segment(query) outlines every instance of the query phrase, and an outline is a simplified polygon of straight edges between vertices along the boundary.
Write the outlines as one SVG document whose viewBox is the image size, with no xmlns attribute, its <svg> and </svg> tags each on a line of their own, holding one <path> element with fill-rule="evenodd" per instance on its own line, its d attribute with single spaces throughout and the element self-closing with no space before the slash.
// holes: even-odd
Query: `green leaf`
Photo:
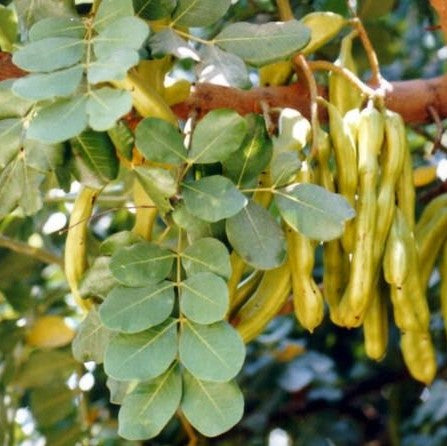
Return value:
<svg viewBox="0 0 447 446">
<path fill-rule="evenodd" d="M 300 21 L 311 31 L 311 38 L 309 42 L 302 52 L 304 54 L 311 54 L 323 46 L 337 35 L 346 24 L 347 20 L 343 16 L 327 11 L 318 11 L 305 15 Z"/>
<path fill-rule="evenodd" d="M 14 5 L 17 10 L 19 16 L 23 21 L 26 27 L 29 28 L 35 22 L 50 17 L 72 17 L 76 16 L 76 12 L 73 0 L 41 0 L 37 1 L 21 0 L 14 0 Z"/>
<path fill-rule="evenodd" d="M 22 194 L 22 184 L 20 183 L 20 179 L 17 173 L 18 169 L 18 162 L 10 162 L 0 173 L 0 219 L 1 219 L 10 213 L 15 207 Z"/>
<path fill-rule="evenodd" d="M 101 32 L 111 24 L 117 20 L 124 17 L 133 16 L 134 12 L 132 0 L 102 0 L 95 16 L 94 25 L 95 30 L 99 33 Z"/>
<path fill-rule="evenodd" d="M 102 363 L 104 359 L 104 352 L 112 336 L 112 332 L 103 325 L 99 317 L 98 311 L 94 308 L 89 311 L 86 317 L 79 326 L 77 333 L 72 342 L 72 352 L 75 359 L 80 362 L 93 361 L 98 364 Z"/>
<path fill-rule="evenodd" d="M 295 52 L 306 46 L 310 39 L 310 32 L 302 23 L 295 20 L 281 23 L 277 22 L 272 22 L 260 25 L 243 22 L 230 24 L 219 33 L 214 40 L 215 43 L 225 50 L 235 54 L 251 65 L 260 66 L 290 57 Z"/>
<path fill-rule="evenodd" d="M 163 282 L 141 288 L 137 288 L 115 287 L 109 294 L 107 298 L 99 308 L 100 317 L 104 325 L 112 330 L 128 333 L 136 333 L 160 324 L 168 318 L 173 309 L 175 297 L 174 290 L 174 286 L 172 282 L 164 281 Z"/>
<path fill-rule="evenodd" d="M 63 384 L 56 384 L 41 388 L 37 388 L 31 392 L 31 408 L 33 415 L 36 419 L 39 426 L 48 427 L 65 418 L 74 410 L 75 406 L 74 401 L 75 393 Z"/>
<path fill-rule="evenodd" d="M 116 178 L 119 170 L 119 161 L 116 155 L 114 147 L 106 133 L 101 133 L 90 130 L 86 130 L 79 135 L 74 137 L 71 141 L 72 150 L 76 156 L 80 157 L 88 169 L 104 184 Z"/>
<path fill-rule="evenodd" d="M 149 29 L 146 23 L 142 20 L 136 17 L 124 17 L 115 21 L 108 26 L 99 34 L 93 39 L 93 46 L 96 57 L 104 59 L 108 58 L 117 48 L 123 48 L 137 50 L 143 45 L 149 34 Z"/>
<path fill-rule="evenodd" d="M 222 163 L 225 175 L 239 185 L 247 183 L 257 177 L 268 165 L 272 156 L 272 144 L 265 127 L 264 119 L 261 115 L 251 114 L 245 118 L 248 128 L 247 135 L 239 148 L 226 159 Z"/>
<path fill-rule="evenodd" d="M 13 44 L 16 42 L 18 34 L 18 23 L 17 16 L 14 9 L 10 8 L 0 5 L 0 47 L 3 51 L 7 52 L 11 52 L 13 48 Z"/>
<path fill-rule="evenodd" d="M 36 72 L 40 71 L 47 72 L 71 66 L 79 62 L 84 54 L 85 46 L 83 40 L 66 37 L 52 37 L 40 40 L 36 42 L 32 42 L 15 52 L 13 56 L 13 63 L 24 70 L 32 72 Z"/>
<path fill-rule="evenodd" d="M 113 404 L 117 404 L 122 405 L 123 401 L 127 394 L 128 394 L 137 386 L 138 382 L 137 380 L 131 381 L 118 381 L 110 377 L 108 377 L 106 381 L 106 385 L 109 390 L 110 394 L 109 400 Z"/>
<path fill-rule="evenodd" d="M 26 99 L 35 100 L 48 99 L 72 95 L 78 87 L 81 81 L 83 73 L 83 67 L 80 65 L 52 73 L 38 74 L 32 74 L 16 80 L 13 86 L 13 92 L 17 95 Z"/>
<path fill-rule="evenodd" d="M 247 132 L 247 125 L 245 120 L 238 114 L 234 111 L 227 109 L 219 109 L 210 112 L 198 123 L 193 133 L 189 158 L 195 163 L 211 163 L 224 161 L 229 155 L 237 150 L 241 144 Z"/>
<path fill-rule="evenodd" d="M 226 233 L 231 244 L 235 250 L 243 260 L 257 269 L 264 270 L 276 268 L 282 264 L 286 255 L 286 249 L 285 238 L 282 230 L 278 223 L 267 210 L 254 202 L 250 201 L 249 204 L 236 215 L 227 220 L 226 225 Z"/>
<path fill-rule="evenodd" d="M 311 239 L 327 241 L 340 237 L 344 230 L 345 222 L 351 219 L 355 216 L 355 212 L 343 196 L 330 192 L 319 186 L 312 184 L 295 184 L 282 189 L 275 190 L 275 200 L 282 218 L 294 229 L 300 232 Z"/>
<path fill-rule="evenodd" d="M 101 243 L 99 247 L 99 251 L 101 255 L 109 256 L 113 255 L 116 250 L 120 248 L 135 244 L 142 241 L 141 237 L 138 236 L 132 232 L 128 231 L 121 231 L 111 235 Z"/>
<path fill-rule="evenodd" d="M 227 279 L 231 274 L 231 270 L 230 257 L 227 249 L 223 243 L 216 239 L 212 238 L 202 238 L 185 249 L 181 254 L 181 261 L 187 275 L 190 276 L 203 272 L 211 272 Z"/>
<path fill-rule="evenodd" d="M 31 122 L 27 132 L 27 137 L 31 139 L 35 139 L 43 142 L 52 143 L 62 142 L 78 135 L 87 127 L 86 98 L 82 96 L 71 99 L 59 99 L 50 105 L 42 107 L 37 113 L 37 115 Z"/>
<path fill-rule="evenodd" d="M 0 139 L 1 143 L 0 158 L 0 167 L 3 167 L 11 161 L 18 153 L 21 147 L 22 141 L 23 125 L 21 119 L 5 119 L 0 121 Z"/>
<path fill-rule="evenodd" d="M 134 287 L 140 287 L 158 282 L 166 278 L 171 272 L 174 257 L 173 253 L 154 244 L 146 242 L 141 242 L 129 247 L 124 247 L 119 249 L 113 254 L 110 265 L 110 268 L 115 278 L 124 285 Z"/>
<path fill-rule="evenodd" d="M 278 153 L 274 153 L 270 166 L 270 170 L 272 182 L 276 187 L 285 185 L 289 183 L 295 179 L 298 171 L 301 166 L 301 162 L 299 158 L 299 152 L 294 150 L 282 151 Z"/>
<path fill-rule="evenodd" d="M 217 436 L 229 430 L 240 421 L 243 415 L 244 405 L 243 395 L 235 382 L 220 383 L 201 381 L 190 374 L 186 372 L 183 378 L 184 387 L 181 408 L 185 416 L 194 428 L 204 435 L 211 437 Z"/>
<path fill-rule="evenodd" d="M 212 233 L 211 224 L 199 219 L 191 214 L 186 208 L 185 204 L 181 202 L 176 205 L 176 206 L 172 214 L 172 217 L 176 225 L 177 225 L 181 228 L 187 232 L 188 239 L 191 243 L 199 239 L 206 237 L 211 237 Z"/>
<path fill-rule="evenodd" d="M 63 163 L 64 157 L 64 148 L 62 144 L 46 144 L 33 140 L 24 140 L 22 148 L 25 154 L 27 166 L 41 172 L 50 172 L 54 170 Z"/>
<path fill-rule="evenodd" d="M 96 84 L 112 80 L 120 80 L 124 79 L 128 70 L 139 62 L 139 57 L 138 52 L 134 50 L 124 49 L 117 49 L 106 58 L 100 58 L 89 64 L 87 71 L 87 79 L 89 83 Z"/>
<path fill-rule="evenodd" d="M 187 159 L 187 153 L 183 141 L 182 135 L 177 128 L 170 123 L 158 118 L 146 118 L 139 123 L 135 131 L 136 143 L 136 147 L 148 160 L 162 163 L 179 164 L 184 163 Z"/>
<path fill-rule="evenodd" d="M 196 51 L 170 27 L 152 35 L 149 40 L 151 51 L 154 56 L 160 57 L 169 54 L 171 54 L 180 59 L 190 58 L 196 61 L 200 61 L 200 57 Z"/>
<path fill-rule="evenodd" d="M 128 160 L 132 160 L 132 154 L 133 148 L 135 144 L 133 133 L 129 128 L 124 122 L 118 122 L 114 127 L 108 130 L 108 135 L 116 149 L 119 154 Z"/>
<path fill-rule="evenodd" d="M 34 24 L 29 31 L 29 41 L 36 41 L 52 37 L 68 37 L 78 39 L 82 39 L 85 32 L 85 28 L 81 20 L 71 17 L 48 17 Z"/>
<path fill-rule="evenodd" d="M 176 5 L 176 0 L 133 0 L 133 5 L 135 10 L 135 14 L 140 17 L 147 20 L 158 20 L 167 17 L 171 14 L 174 9 Z"/>
<path fill-rule="evenodd" d="M 119 435 L 128 440 L 144 440 L 152 438 L 158 435 L 175 413 L 180 404 L 182 393 L 182 382 L 180 373 L 177 366 L 173 366 L 162 375 L 155 379 L 148 382 L 139 384 L 132 392 L 125 397 L 124 401 L 119 413 Z"/>
<path fill-rule="evenodd" d="M 106 351 L 104 365 L 105 372 L 110 376 L 118 380 L 130 380 L 134 379 L 145 380 L 157 377 L 166 371 L 174 359 L 177 353 L 177 337 L 176 320 L 170 319 L 163 324 L 135 334 L 117 334 L 110 342 Z"/>
<path fill-rule="evenodd" d="M 10 80 L 0 81 L 0 119 L 8 118 L 19 117 L 23 116 L 28 110 L 32 104 L 32 102 L 18 97 L 12 92 L 12 86 L 16 79 L 8 79 Z"/>
<path fill-rule="evenodd" d="M 235 186 L 228 178 L 218 175 L 205 177 L 197 181 L 190 181 L 182 183 L 182 192 L 185 204 L 189 212 L 205 221 L 211 222 L 215 222 L 232 216 L 239 212 L 247 203 L 247 199 Z"/>
<path fill-rule="evenodd" d="M 64 427 L 60 429 L 53 427 L 46 435 L 46 440 L 48 445 L 57 446 L 71 446 L 77 444 L 85 438 L 85 433 L 83 428 L 75 421 L 71 421 L 69 425 Z"/>
<path fill-rule="evenodd" d="M 16 375 L 14 382 L 17 386 L 32 388 L 49 385 L 49 384 L 58 380 L 65 380 L 73 373 L 78 365 L 72 357 L 70 353 L 56 350 L 51 351 L 35 351 L 23 365 Z"/>
<path fill-rule="evenodd" d="M 220 0 L 217 2 L 214 0 L 179 0 L 173 16 L 173 21 L 177 26 L 196 27 L 201 27 L 211 25 L 224 16 L 231 4 L 231 0 Z"/>
<path fill-rule="evenodd" d="M 244 62 L 236 55 L 223 51 L 216 46 L 207 46 L 201 50 L 202 61 L 196 68 L 199 82 L 207 82 L 220 85 L 237 87 L 245 90 L 251 86 L 247 68 Z"/>
<path fill-rule="evenodd" d="M 210 324 L 223 319 L 228 309 L 229 301 L 228 290 L 226 282 L 220 277 L 212 273 L 204 272 L 192 276 L 180 283 L 181 291 L 180 304 L 182 313 L 190 320 L 201 324 Z"/>
<path fill-rule="evenodd" d="M 136 167 L 134 171 L 138 180 L 147 194 L 152 200 L 159 210 L 162 215 L 164 215 L 173 209 L 169 199 L 175 195 L 177 191 L 177 183 L 171 172 L 165 169 L 153 167 L 154 168 Z"/>
<path fill-rule="evenodd" d="M 86 107 L 86 111 L 89 117 L 89 124 L 95 131 L 104 131 L 113 127 L 118 119 L 128 113 L 129 113 L 132 108 L 132 98 L 130 92 L 123 90 L 119 90 L 108 87 L 103 87 L 103 88 L 91 91 Z"/>
<path fill-rule="evenodd" d="M 82 298 L 94 297 L 98 297 L 102 299 L 105 299 L 110 291 L 119 284 L 115 278 L 114 278 L 110 270 L 110 257 L 100 256 L 96 258 L 91 266 L 83 276 L 79 289 L 80 294 Z"/>
<path fill-rule="evenodd" d="M 26 159 L 22 157 L 19 157 L 16 162 L 18 165 L 16 172 L 18 177 L 17 181 L 21 186 L 21 195 L 18 201 L 18 203 L 25 215 L 33 215 L 43 207 L 43 203 L 39 187 L 45 177 L 44 174 L 28 167 L 26 163 Z"/>
<path fill-rule="evenodd" d="M 224 321 L 218 322 L 211 325 L 200 325 L 187 320 L 182 326 L 180 333 L 179 346 L 179 357 L 182 364 L 191 373 L 199 379 L 221 382 L 230 380 L 236 376 L 242 367 L 245 357 L 245 347 L 241 338 L 235 329 L 231 325 Z"/>
</svg>

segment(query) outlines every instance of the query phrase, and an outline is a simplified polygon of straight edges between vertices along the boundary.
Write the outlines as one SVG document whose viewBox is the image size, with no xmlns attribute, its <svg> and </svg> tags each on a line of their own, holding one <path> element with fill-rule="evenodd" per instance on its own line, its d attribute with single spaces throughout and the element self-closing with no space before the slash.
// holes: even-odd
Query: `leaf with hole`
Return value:
<svg viewBox="0 0 447 446">
<path fill-rule="evenodd" d="M 162 215 L 163 215 L 172 210 L 172 206 L 169 200 L 177 193 L 177 183 L 171 172 L 165 169 L 155 167 L 151 168 L 141 167 L 136 167 L 134 170 L 137 178 L 144 190 L 154 203 Z"/>
<path fill-rule="evenodd" d="M 312 239 L 325 241 L 334 239 L 340 237 L 343 233 L 346 222 L 355 216 L 355 212 L 344 197 L 338 194 L 332 193 L 321 187 L 313 184 L 295 184 L 285 188 L 276 190 L 275 193 L 275 200 L 282 218 L 295 230 Z"/>
<path fill-rule="evenodd" d="M 247 199 L 228 178 L 218 175 L 213 175 L 201 179 L 197 181 L 190 181 L 182 183 L 182 193 L 186 207 L 190 213 L 205 221 L 214 222 L 230 217 L 238 213 L 247 203 Z"/>
<path fill-rule="evenodd" d="M 231 4 L 231 0 L 220 0 L 217 2 L 214 0 L 179 0 L 173 15 L 173 21 L 177 26 L 196 27 L 201 27 L 211 25 L 224 16 Z"/>
<path fill-rule="evenodd" d="M 80 362 L 94 361 L 95 363 L 100 364 L 103 362 L 105 350 L 112 336 L 112 331 L 106 328 L 102 323 L 99 317 L 98 311 L 96 309 L 92 309 L 81 323 L 75 336 L 72 343 L 72 352 L 75 359 Z"/>
<path fill-rule="evenodd" d="M 106 373 L 113 378 L 119 380 L 146 380 L 154 378 L 165 372 L 173 361 L 177 353 L 177 334 L 176 321 L 172 319 L 168 319 L 164 324 L 154 327 L 142 332 L 133 334 L 125 334 L 121 333 L 115 336 L 110 342 L 105 352 L 104 367 Z"/>
<path fill-rule="evenodd" d="M 228 239 L 235 250 L 243 260 L 256 269 L 265 270 L 276 268 L 283 263 L 286 255 L 286 246 L 284 234 L 280 226 L 277 222 L 267 210 L 251 200 L 248 205 L 237 214 L 226 221 L 226 231 Z"/>
<path fill-rule="evenodd" d="M 84 54 L 85 48 L 83 40 L 75 38 L 65 37 L 50 37 L 34 42 L 29 43 L 14 53 L 13 58 L 13 63 L 24 70 L 32 72 L 48 72 L 71 66 L 79 62 Z"/>
<path fill-rule="evenodd" d="M 143 45 L 149 34 L 149 29 L 146 23 L 142 20 L 136 17 L 123 17 L 113 22 L 103 30 L 92 40 L 94 52 L 97 58 L 106 59 L 115 51 L 120 48 L 123 48 L 137 50 Z"/>
<path fill-rule="evenodd" d="M 118 281 L 127 286 L 134 287 L 141 287 L 162 281 L 170 274 L 172 268 L 174 256 L 171 251 L 161 248 L 157 245 L 146 242 L 141 242 L 128 247 L 124 247 L 119 249 L 113 254 L 110 265 L 111 272 Z"/>
<path fill-rule="evenodd" d="M 124 438 L 131 440 L 146 440 L 157 436 L 173 416 L 180 405 L 182 394 L 182 380 L 178 366 L 174 365 L 163 374 L 151 381 L 139 384 L 132 392 L 125 397 L 119 413 L 119 434 Z"/>
<path fill-rule="evenodd" d="M 91 92 L 87 102 L 86 109 L 89 119 L 89 124 L 95 131 L 104 131 L 113 127 L 118 119 L 131 111 L 132 107 L 132 99 L 131 94 L 127 91 L 115 89 L 107 87 L 102 88 Z"/>
<path fill-rule="evenodd" d="M 220 162 L 228 158 L 229 155 L 237 150 L 246 136 L 247 130 L 247 126 L 246 122 L 239 114 L 232 110 L 226 109 L 219 109 L 209 112 L 197 125 L 192 136 L 191 147 L 189 153 L 189 157 L 193 162 L 202 164 Z"/>
<path fill-rule="evenodd" d="M 99 314 L 102 322 L 109 329 L 126 333 L 135 333 L 160 324 L 168 318 L 173 309 L 175 296 L 173 282 L 164 281 L 157 284 L 139 288 L 128 288 L 119 286 L 114 288 L 108 295 L 106 299 L 99 308 Z"/>
<path fill-rule="evenodd" d="M 86 111 L 86 106 L 87 98 L 83 96 L 70 99 L 59 99 L 50 105 L 45 106 L 38 110 L 37 115 L 32 120 L 26 133 L 26 136 L 31 139 L 35 139 L 43 142 L 52 143 L 62 142 L 78 135 L 87 127 L 88 121 L 88 117 Z"/>
<path fill-rule="evenodd" d="M 215 37 L 214 42 L 223 49 L 240 57 L 246 62 L 254 66 L 260 66 L 290 57 L 294 53 L 306 46 L 310 39 L 310 31 L 300 22 L 295 20 L 291 20 L 286 22 L 272 22 L 261 25 L 244 22 L 233 23 L 227 26 Z"/>
<path fill-rule="evenodd" d="M 227 249 L 223 243 L 216 239 L 211 237 L 198 240 L 184 250 L 181 254 L 181 261 L 187 275 L 190 276 L 203 272 L 211 272 L 220 276 L 226 279 L 230 277 L 231 271 L 230 257 Z"/>
<path fill-rule="evenodd" d="M 183 378 L 183 385 L 184 387 L 181 408 L 185 416 L 194 428 L 204 435 L 211 437 L 217 436 L 229 430 L 240 421 L 243 415 L 244 407 L 244 401 L 243 396 L 238 386 L 235 382 L 230 382 L 220 383 L 203 381 L 198 379 L 185 371 Z"/>
<path fill-rule="evenodd" d="M 200 325 L 187 320 L 181 327 L 179 342 L 179 357 L 183 366 L 198 379 L 221 382 L 230 380 L 236 376 L 242 367 L 245 357 L 245 347 L 241 338 L 235 329 L 231 325 L 224 321 L 215 323 L 211 325 Z"/>
<path fill-rule="evenodd" d="M 12 89 L 15 94 L 26 99 L 35 100 L 52 99 L 56 97 L 63 97 L 72 95 L 78 87 L 81 81 L 83 73 L 83 68 L 80 64 L 76 66 L 66 69 L 50 73 L 31 74 L 25 77 L 20 78 L 15 81 Z"/>
<path fill-rule="evenodd" d="M 229 303 L 228 288 L 226 283 L 221 277 L 209 272 L 197 273 L 180 283 L 181 292 L 180 303 L 181 312 L 190 320 L 202 324 L 210 324 L 218 321 L 224 319 Z"/>
<path fill-rule="evenodd" d="M 162 163 L 179 164 L 184 163 L 187 159 L 187 152 L 183 142 L 182 134 L 171 124 L 162 119 L 150 117 L 143 120 L 139 123 L 135 131 L 136 143 L 136 147 L 148 160 Z"/>
</svg>

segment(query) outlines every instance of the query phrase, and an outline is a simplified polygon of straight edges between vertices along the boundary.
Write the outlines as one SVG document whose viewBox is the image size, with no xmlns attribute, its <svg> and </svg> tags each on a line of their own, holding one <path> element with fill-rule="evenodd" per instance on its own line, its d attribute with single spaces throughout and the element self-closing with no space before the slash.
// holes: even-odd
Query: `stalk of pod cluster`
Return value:
<svg viewBox="0 0 447 446">
<path fill-rule="evenodd" d="M 320 105 L 327 107 L 330 120 L 329 133 L 319 129 L 318 154 L 314 163 L 303 161 L 295 181 L 317 183 L 329 190 L 342 194 L 356 211 L 356 217 L 347 224 L 342 238 L 323 243 L 323 281 L 321 289 L 313 278 L 314 256 L 317 243 L 285 225 L 288 249 L 288 261 L 277 269 L 254 274 L 232 289 L 232 315 L 242 337 L 247 342 L 255 338 L 286 303 L 292 290 L 294 311 L 299 323 L 311 332 L 323 321 L 326 302 L 332 322 L 345 328 L 362 327 L 366 354 L 374 360 L 381 360 L 386 353 L 388 341 L 389 309 L 392 309 L 395 324 L 401 333 L 401 348 L 404 360 L 411 375 L 424 383 L 431 383 L 436 373 L 436 359 L 429 329 L 430 315 L 426 294 L 429 278 L 440 255 L 442 314 L 447 319 L 447 195 L 439 196 L 426 207 L 417 223 L 415 223 L 415 191 L 413 183 L 411 155 L 409 150 L 404 122 L 398 114 L 383 107 L 377 108 L 370 100 L 364 109 L 354 108 L 343 115 L 338 106 L 319 97 Z M 308 138 L 310 124 L 301 127 L 306 134 L 300 138 L 305 142 Z M 233 253 L 234 264 L 240 269 L 243 262 Z M 261 180 L 264 185 L 269 178 L 267 172 Z"/>
</svg>

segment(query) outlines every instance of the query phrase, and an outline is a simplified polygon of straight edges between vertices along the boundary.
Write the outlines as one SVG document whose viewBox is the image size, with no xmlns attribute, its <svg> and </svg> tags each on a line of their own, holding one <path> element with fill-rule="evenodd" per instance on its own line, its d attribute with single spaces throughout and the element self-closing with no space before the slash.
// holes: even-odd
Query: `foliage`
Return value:
<svg viewBox="0 0 447 446">
<path fill-rule="evenodd" d="M 395 309 L 396 326 L 390 326 L 388 354 L 380 364 L 370 360 L 371 351 L 356 327 L 349 331 L 324 321 L 311 337 L 308 332 L 321 322 L 324 309 L 298 314 L 299 325 L 291 314 L 261 320 L 248 344 L 245 331 L 237 327 L 257 320 L 257 304 L 244 306 L 257 293 L 265 307 L 286 303 L 293 283 L 318 296 L 317 283 L 326 283 L 328 245 L 345 249 L 363 210 L 355 190 L 351 196 L 339 184 L 344 174 L 337 153 L 324 159 L 324 137 L 298 112 L 286 109 L 242 116 L 232 109 L 218 109 L 180 123 L 170 108 L 189 96 L 192 81 L 218 83 L 244 89 L 261 84 L 277 85 L 297 81 L 291 61 L 296 53 L 335 61 L 342 41 L 353 25 L 344 1 L 289 2 L 297 19 L 279 23 L 281 12 L 273 0 L 237 1 L 186 0 L 12 1 L 0 4 L 0 46 L 28 75 L 0 82 L 0 244 L 0 326 L 0 444 L 12 445 L 44 437 L 48 444 L 149 444 L 183 444 L 187 436 L 216 437 L 215 444 L 261 444 L 279 426 L 301 444 L 360 444 L 374 439 L 391 444 L 442 444 L 445 439 L 445 341 L 438 298 L 445 288 L 434 275 L 429 285 L 430 328 L 424 326 L 424 343 L 433 337 L 441 370 L 431 387 L 424 390 L 408 376 L 398 351 L 400 320 Z M 358 1 L 357 8 L 381 60 L 397 62 L 383 71 L 401 77 L 413 74 L 433 53 L 426 47 L 413 62 L 402 63 L 408 46 L 396 47 L 403 34 L 406 17 L 423 6 L 416 2 L 374 2 Z M 262 277 L 292 262 L 291 246 L 297 247 L 304 275 L 287 272 L 287 294 L 262 293 Z M 429 141 L 436 128 L 429 126 L 408 133 L 415 165 L 439 162 L 444 156 L 430 154 Z M 430 250 L 429 275 L 441 249 L 443 221 L 432 215 L 429 234 L 439 231 L 438 248 Z M 430 371 L 418 375 L 412 367 L 417 361 L 402 347 L 409 371 L 421 381 L 431 381 Z M 360 45 L 353 48 L 353 58 L 362 74 L 368 63 Z M 409 27 L 421 31 L 426 16 L 413 14 Z M 417 180 L 428 191 L 436 180 L 432 171 L 428 180 Z M 424 227 L 415 227 L 415 241 L 423 240 Z M 331 302 L 327 300 L 331 319 L 338 323 Z M 386 144 L 377 160 L 385 166 Z M 378 26 L 384 27 L 386 36 L 377 36 Z M 325 182 L 324 164 L 332 180 Z M 445 203 L 437 213 L 444 218 Z M 386 236 L 378 245 L 385 249 Z"/>
</svg>

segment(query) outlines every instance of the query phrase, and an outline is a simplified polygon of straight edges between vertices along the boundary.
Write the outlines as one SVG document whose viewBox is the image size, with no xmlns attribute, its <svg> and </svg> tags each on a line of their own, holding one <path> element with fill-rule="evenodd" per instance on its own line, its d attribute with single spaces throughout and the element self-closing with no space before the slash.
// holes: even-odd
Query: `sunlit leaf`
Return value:
<svg viewBox="0 0 447 446">
<path fill-rule="evenodd" d="M 240 257 L 257 269 L 265 270 L 275 268 L 281 265 L 285 259 L 286 251 L 285 237 L 281 228 L 277 222 L 267 210 L 254 202 L 250 201 L 248 205 L 238 213 L 226 221 L 226 233 L 231 244 Z"/>
<path fill-rule="evenodd" d="M 174 291 L 173 283 L 165 281 L 157 284 L 148 286 L 141 288 L 135 288 L 115 287 L 109 294 L 106 299 L 99 308 L 100 317 L 104 325 L 110 329 L 127 333 L 135 333 L 160 324 L 166 320 L 173 310 L 175 296 Z"/>
<path fill-rule="evenodd" d="M 145 380 L 157 377 L 166 371 L 174 359 L 177 353 L 177 336 L 176 321 L 171 319 L 163 324 L 135 334 L 118 334 L 111 340 L 106 350 L 104 364 L 105 372 L 110 376 L 118 380 L 130 380 L 134 379 Z"/>
<path fill-rule="evenodd" d="M 247 203 L 247 199 L 235 186 L 228 178 L 218 175 L 205 177 L 195 182 L 190 181 L 182 183 L 182 193 L 185 204 L 189 212 L 205 221 L 211 222 L 215 222 L 232 216 L 239 212 Z"/>
<path fill-rule="evenodd" d="M 214 39 L 215 43 L 225 50 L 235 54 L 251 65 L 259 66 L 287 58 L 307 44 L 310 38 L 310 31 L 300 22 L 292 20 L 284 23 L 272 22 L 259 25 L 245 22 L 235 23 L 226 26 Z"/>
<path fill-rule="evenodd" d="M 184 387 L 181 408 L 185 416 L 195 429 L 209 437 L 215 437 L 230 429 L 239 422 L 242 417 L 244 409 L 244 401 L 243 396 L 239 388 L 235 382 L 230 382 L 220 383 L 203 381 L 186 372 L 183 378 Z"/>
<path fill-rule="evenodd" d="M 17 16 L 14 9 L 10 8 L 0 5 L 0 48 L 4 51 L 10 52 L 13 48 L 13 45 L 16 41 L 18 34 L 18 23 Z"/>
<path fill-rule="evenodd" d="M 182 382 L 180 373 L 177 366 L 173 366 L 162 375 L 155 379 L 138 385 L 132 392 L 125 397 L 119 413 L 119 434 L 124 438 L 131 440 L 146 440 L 157 436 L 175 413 L 179 406 L 182 394 Z"/>
<path fill-rule="evenodd" d="M 235 377 L 242 367 L 245 357 L 245 347 L 241 338 L 235 329 L 225 321 L 219 322 L 209 325 L 200 325 L 187 320 L 181 327 L 179 343 L 179 355 L 181 363 L 187 368 L 189 372 L 199 379 L 222 382 L 227 381 Z"/>
<path fill-rule="evenodd" d="M 52 37 L 67 37 L 79 39 L 83 38 L 85 32 L 85 28 L 82 22 L 78 18 L 70 17 L 48 17 L 37 22 L 30 28 L 29 35 L 30 41 L 36 41 Z"/>
<path fill-rule="evenodd" d="M 54 348 L 63 346 L 69 344 L 72 340 L 75 334 L 73 330 L 67 325 L 61 316 L 53 315 L 44 315 L 36 320 L 28 332 L 26 338 L 27 344 L 39 348 Z"/>
<path fill-rule="evenodd" d="M 133 16 L 134 12 L 132 0 L 102 0 L 96 13 L 94 23 L 94 27 L 97 32 L 102 32 L 104 29 L 117 20 L 124 17 Z"/>
<path fill-rule="evenodd" d="M 13 92 L 17 95 L 26 99 L 34 100 L 49 99 L 56 97 L 62 97 L 72 95 L 78 87 L 81 81 L 83 73 L 83 67 L 80 65 L 51 73 L 37 74 L 32 74 L 16 80 L 13 86 Z"/>
<path fill-rule="evenodd" d="M 282 217 L 291 227 L 312 239 L 319 240 L 329 240 L 337 238 L 341 236 L 346 222 L 354 217 L 355 212 L 344 197 L 340 195 L 332 193 L 319 186 L 311 184 L 296 184 L 275 191 L 275 200 Z"/>
<path fill-rule="evenodd" d="M 223 243 L 214 238 L 203 238 L 198 240 L 184 250 L 181 255 L 182 264 L 188 276 L 191 276 L 203 272 L 211 272 L 227 279 L 231 273 L 230 257 L 227 249 Z"/>
<path fill-rule="evenodd" d="M 229 302 L 228 289 L 225 281 L 220 277 L 212 273 L 204 272 L 192 276 L 180 283 L 181 290 L 180 305 L 182 313 L 190 320 L 202 324 L 210 324 L 223 319 L 227 311 Z"/>
</svg>

